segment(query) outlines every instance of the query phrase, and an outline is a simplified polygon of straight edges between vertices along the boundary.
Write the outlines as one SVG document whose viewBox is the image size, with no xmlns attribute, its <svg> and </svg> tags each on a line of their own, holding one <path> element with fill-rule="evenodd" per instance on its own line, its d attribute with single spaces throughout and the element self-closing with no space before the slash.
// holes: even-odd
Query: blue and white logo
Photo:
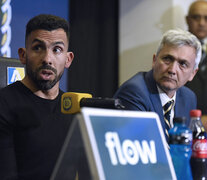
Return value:
<svg viewBox="0 0 207 180">
<path fill-rule="evenodd" d="M 7 67 L 7 85 L 8 85 L 15 82 L 19 80 L 22 80 L 24 78 L 25 74 L 24 68 L 22 67 Z"/>
<path fill-rule="evenodd" d="M 119 163 L 122 165 L 130 164 L 131 165 L 135 165 L 140 162 L 144 164 L 148 164 L 149 163 L 153 164 L 157 163 L 157 158 L 155 145 L 155 141 L 153 140 L 149 141 L 143 140 L 140 142 L 139 140 L 135 140 L 133 141 L 129 139 L 126 139 L 121 143 L 117 132 L 107 132 L 105 135 L 105 140 L 106 140 L 105 144 L 108 149 L 109 154 L 112 165 L 118 165 Z"/>
</svg>

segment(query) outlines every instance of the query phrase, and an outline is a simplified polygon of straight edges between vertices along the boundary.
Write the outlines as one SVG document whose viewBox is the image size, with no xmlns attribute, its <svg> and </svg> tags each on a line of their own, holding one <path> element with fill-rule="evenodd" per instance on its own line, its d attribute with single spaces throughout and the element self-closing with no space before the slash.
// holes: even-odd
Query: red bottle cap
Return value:
<svg viewBox="0 0 207 180">
<path fill-rule="evenodd" d="M 201 110 L 197 109 L 192 110 L 190 112 L 190 116 L 193 117 L 201 117 L 202 113 Z"/>
</svg>

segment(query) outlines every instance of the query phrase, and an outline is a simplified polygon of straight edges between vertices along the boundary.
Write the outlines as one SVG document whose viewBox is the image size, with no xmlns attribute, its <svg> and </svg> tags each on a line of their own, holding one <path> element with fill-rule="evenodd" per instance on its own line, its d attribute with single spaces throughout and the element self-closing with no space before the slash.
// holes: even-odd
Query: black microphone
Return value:
<svg viewBox="0 0 207 180">
<path fill-rule="evenodd" d="M 108 98 L 95 97 L 91 98 L 82 98 L 80 102 L 80 107 L 96 107 L 100 108 L 115 109 L 124 109 L 124 106 L 122 104 L 120 99 Z"/>
<path fill-rule="evenodd" d="M 123 109 L 126 108 L 122 105 L 121 100 L 117 99 L 109 98 L 100 98 L 102 97 L 93 98 L 91 94 L 83 93 L 67 92 L 63 94 L 61 98 L 61 112 L 67 114 L 71 114 L 79 112 L 81 107 L 94 107 L 112 109 Z"/>
</svg>

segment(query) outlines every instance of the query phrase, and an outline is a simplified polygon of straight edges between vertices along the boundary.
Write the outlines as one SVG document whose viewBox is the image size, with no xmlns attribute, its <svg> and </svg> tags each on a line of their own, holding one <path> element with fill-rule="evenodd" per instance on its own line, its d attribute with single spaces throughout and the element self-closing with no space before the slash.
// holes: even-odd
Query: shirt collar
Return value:
<svg viewBox="0 0 207 180">
<path fill-rule="evenodd" d="M 158 85 L 157 86 L 157 87 L 159 94 L 162 106 L 162 107 L 169 101 L 174 100 L 174 102 L 173 106 L 174 108 L 176 97 L 176 91 L 173 97 L 171 98 L 169 98 L 165 92 L 161 89 L 160 89 Z"/>
</svg>

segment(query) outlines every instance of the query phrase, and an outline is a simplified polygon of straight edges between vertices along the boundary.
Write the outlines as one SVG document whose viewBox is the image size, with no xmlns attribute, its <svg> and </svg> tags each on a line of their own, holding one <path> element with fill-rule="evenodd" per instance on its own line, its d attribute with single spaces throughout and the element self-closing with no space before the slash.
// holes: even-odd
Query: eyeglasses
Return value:
<svg viewBox="0 0 207 180">
<path fill-rule="evenodd" d="M 207 16 L 195 15 L 190 15 L 189 17 L 195 21 L 199 22 L 200 21 L 202 20 L 200 19 L 204 19 L 205 22 L 207 22 Z"/>
</svg>

